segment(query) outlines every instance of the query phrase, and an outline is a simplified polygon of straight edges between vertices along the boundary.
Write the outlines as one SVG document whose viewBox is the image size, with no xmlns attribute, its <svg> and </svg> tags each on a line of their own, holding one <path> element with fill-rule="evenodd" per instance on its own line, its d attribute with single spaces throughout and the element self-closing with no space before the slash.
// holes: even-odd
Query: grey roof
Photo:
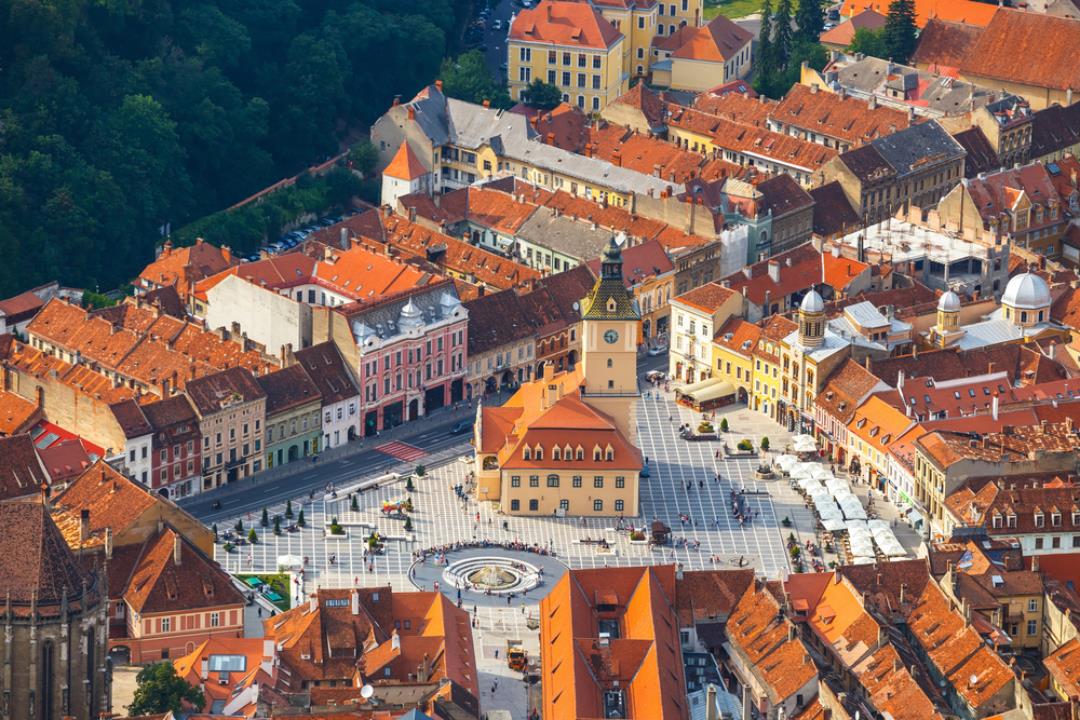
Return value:
<svg viewBox="0 0 1080 720">
<path fill-rule="evenodd" d="M 534 213 L 520 228 L 517 234 L 519 238 L 536 245 L 544 247 L 584 262 L 600 256 L 611 237 L 611 231 L 599 227 L 593 228 L 592 224 L 561 215 L 556 217 L 548 213 Z"/>
<path fill-rule="evenodd" d="M 459 300 L 452 282 L 446 282 L 429 287 L 403 293 L 395 297 L 366 306 L 362 305 L 348 310 L 347 316 L 355 336 L 360 334 L 357 328 L 364 327 L 370 332 L 361 337 L 354 338 L 358 341 L 376 337 L 384 341 L 412 328 L 407 322 L 405 328 L 401 326 L 402 314 L 406 307 L 410 305 L 419 312 L 421 323 L 418 327 L 447 319 L 458 312 L 462 318 L 467 317 L 467 312 Z M 442 302 L 447 294 L 452 302 Z"/>
<path fill-rule="evenodd" d="M 408 104 L 415 109 L 417 124 L 436 146 L 449 144 L 468 149 L 476 149 L 489 144 L 499 155 L 556 173 L 560 173 L 625 193 L 634 192 L 645 193 L 651 190 L 656 194 L 670 186 L 674 192 L 681 192 L 682 187 L 653 176 L 616 166 L 605 160 L 586 157 L 542 142 L 524 115 L 445 97 L 435 86 L 429 86 Z M 395 120 L 400 121 L 406 106 L 391 108 Z"/>
<path fill-rule="evenodd" d="M 914 108 L 918 114 L 934 116 L 960 114 L 970 111 L 972 104 L 979 108 L 997 97 L 993 91 L 950 77 L 937 75 L 908 66 L 899 65 L 880 58 L 868 57 L 856 61 L 852 56 L 842 56 L 840 60 L 825 70 L 828 77 L 835 71 L 835 79 L 830 78 L 834 90 L 842 87 L 859 96 L 877 95 L 880 102 L 896 107 L 905 107 L 907 103 L 901 100 L 891 100 L 885 91 L 890 77 L 897 77 L 906 86 L 914 82 L 922 88 L 919 95 L 920 105 Z"/>
<path fill-rule="evenodd" d="M 912 172 L 920 161 L 932 159 L 939 163 L 954 160 L 964 156 L 965 152 L 962 146 L 933 119 L 926 122 L 916 124 L 892 134 L 875 139 L 871 143 L 881 156 L 902 176 Z"/>
</svg>

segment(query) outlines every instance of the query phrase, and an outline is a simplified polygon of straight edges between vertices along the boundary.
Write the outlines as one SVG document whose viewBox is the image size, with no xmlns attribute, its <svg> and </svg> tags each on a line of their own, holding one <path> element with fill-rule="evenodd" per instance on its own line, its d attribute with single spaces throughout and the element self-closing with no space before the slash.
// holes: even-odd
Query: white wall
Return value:
<svg viewBox="0 0 1080 720">
<path fill-rule="evenodd" d="M 258 286 L 236 276 L 229 276 L 208 291 L 206 320 L 210 329 L 221 327 L 231 329 L 233 322 L 239 323 L 240 331 L 253 341 L 264 344 L 267 354 L 277 356 L 284 345 L 291 344 L 294 349 L 301 349 L 311 344 L 311 311 L 307 305 L 281 295 L 276 291 Z"/>
</svg>

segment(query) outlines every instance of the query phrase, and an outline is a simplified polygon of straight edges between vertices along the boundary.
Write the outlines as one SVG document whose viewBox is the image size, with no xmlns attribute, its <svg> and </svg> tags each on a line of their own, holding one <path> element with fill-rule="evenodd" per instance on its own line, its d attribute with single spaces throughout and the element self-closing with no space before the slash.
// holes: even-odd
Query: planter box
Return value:
<svg viewBox="0 0 1080 720">
<path fill-rule="evenodd" d="M 715 434 L 695 434 L 684 434 L 680 436 L 687 441 L 695 442 L 700 441 L 715 441 L 720 438 Z"/>
<path fill-rule="evenodd" d="M 339 534 L 335 534 L 331 533 L 329 527 L 325 527 L 324 530 L 324 538 L 328 539 L 347 540 L 349 537 L 349 531 L 343 528 L 343 532 Z"/>
<path fill-rule="evenodd" d="M 647 545 L 651 542 L 647 539 L 643 539 L 641 540 L 629 540 L 629 544 L 634 545 Z"/>
</svg>

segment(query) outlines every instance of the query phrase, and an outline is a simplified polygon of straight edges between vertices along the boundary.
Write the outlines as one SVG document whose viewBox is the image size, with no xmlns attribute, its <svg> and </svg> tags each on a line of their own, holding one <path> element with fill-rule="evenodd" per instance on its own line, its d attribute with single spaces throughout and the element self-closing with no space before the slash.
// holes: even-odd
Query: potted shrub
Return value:
<svg viewBox="0 0 1080 720">
<path fill-rule="evenodd" d="M 281 520 L 280 516 L 275 516 L 273 520 L 273 531 L 276 536 L 280 536 L 282 533 L 281 524 L 280 520 Z"/>
<path fill-rule="evenodd" d="M 258 543 L 258 536 L 254 528 L 250 528 L 248 535 L 248 542 L 253 545 Z"/>
<path fill-rule="evenodd" d="M 788 528 L 792 527 L 792 522 L 788 516 L 785 516 L 782 520 L 782 526 Z"/>
<path fill-rule="evenodd" d="M 244 533 L 244 528 L 243 521 L 240 519 L 238 519 L 234 527 L 235 531 L 238 533 Z"/>
<path fill-rule="evenodd" d="M 424 465 L 418 464 L 415 468 L 415 475 L 418 477 L 422 477 L 426 475 L 426 469 Z"/>
<path fill-rule="evenodd" d="M 227 553 L 232 553 L 234 546 L 232 543 L 226 542 L 223 547 L 224 551 Z"/>
<path fill-rule="evenodd" d="M 359 512 L 358 500 L 356 494 L 353 494 L 349 497 L 351 498 L 350 503 L 350 510 L 354 512 Z"/>
<path fill-rule="evenodd" d="M 768 451 L 770 446 L 770 442 L 768 437 L 763 437 L 759 444 L 760 448 L 765 451 Z"/>
<path fill-rule="evenodd" d="M 720 428 L 722 432 L 727 433 L 729 429 L 729 425 L 726 418 L 721 418 Z"/>
<path fill-rule="evenodd" d="M 413 524 L 411 518 L 407 516 L 404 523 L 404 530 L 407 532 L 411 532 L 413 529 Z"/>
<path fill-rule="evenodd" d="M 415 488 L 412 477 L 410 475 L 406 480 L 405 489 L 411 493 Z"/>
<path fill-rule="evenodd" d="M 291 500 L 288 500 L 285 511 L 285 516 L 288 520 L 293 518 L 293 510 Z"/>
<path fill-rule="evenodd" d="M 697 430 L 699 434 L 711 434 L 715 432 L 713 425 L 707 421 L 702 421 L 698 426 Z"/>
<path fill-rule="evenodd" d="M 339 523 L 337 517 L 332 518 L 329 529 L 331 535 L 345 535 L 344 530 Z"/>
<path fill-rule="evenodd" d="M 749 452 L 753 451 L 753 447 L 752 442 L 748 439 L 744 438 L 737 443 L 737 449 L 744 452 Z"/>
<path fill-rule="evenodd" d="M 269 526 L 270 523 L 267 508 L 263 507 L 262 511 L 260 523 L 261 527 L 265 528 Z"/>
<path fill-rule="evenodd" d="M 646 537 L 644 532 L 640 530 L 633 530 L 630 534 L 630 540 L 636 542 L 645 541 Z"/>
<path fill-rule="evenodd" d="M 306 522 L 303 508 L 300 508 L 297 520 L 297 526 L 301 527 L 301 528 L 306 526 Z"/>
</svg>

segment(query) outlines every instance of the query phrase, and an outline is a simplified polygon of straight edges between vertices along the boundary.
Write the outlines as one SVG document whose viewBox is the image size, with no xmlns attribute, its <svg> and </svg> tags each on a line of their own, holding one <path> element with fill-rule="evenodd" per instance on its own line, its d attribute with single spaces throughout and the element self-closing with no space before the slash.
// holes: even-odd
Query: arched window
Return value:
<svg viewBox="0 0 1080 720">
<path fill-rule="evenodd" d="M 544 453 L 542 447 L 538 445 L 535 449 L 535 460 L 543 460 Z"/>
<path fill-rule="evenodd" d="M 553 448 L 552 459 L 555 460 L 561 460 L 561 449 L 557 446 Z"/>
<path fill-rule="evenodd" d="M 606 362 L 607 366 L 607 368 L 612 368 L 613 366 L 613 360 L 612 358 L 608 358 Z"/>
<path fill-rule="evenodd" d="M 593 461 L 600 461 L 602 456 L 602 452 L 599 447 L 595 447 L 593 454 Z"/>
<path fill-rule="evenodd" d="M 576 449 L 576 459 L 580 461 L 584 461 L 584 449 L 579 445 Z"/>
<path fill-rule="evenodd" d="M 606 451 L 606 460 L 609 461 L 613 461 L 614 459 L 614 452 L 612 448 L 608 447 Z"/>
<path fill-rule="evenodd" d="M 529 460 L 532 458 L 532 454 L 531 450 L 527 445 L 523 449 L 523 456 L 522 454 L 524 460 Z"/>
</svg>

